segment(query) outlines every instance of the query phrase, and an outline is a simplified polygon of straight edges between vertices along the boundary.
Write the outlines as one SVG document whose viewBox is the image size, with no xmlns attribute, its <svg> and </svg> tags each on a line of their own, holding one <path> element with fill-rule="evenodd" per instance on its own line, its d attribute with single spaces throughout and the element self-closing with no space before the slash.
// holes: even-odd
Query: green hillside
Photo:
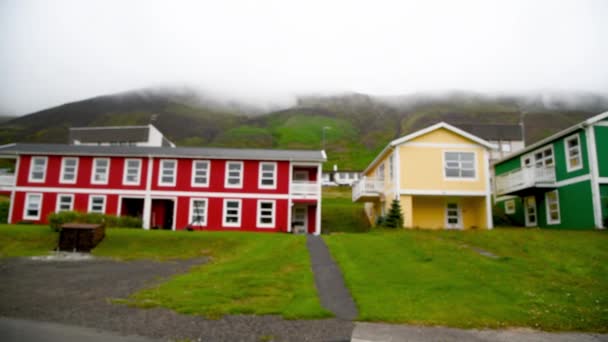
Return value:
<svg viewBox="0 0 608 342">
<path fill-rule="evenodd" d="M 362 170 L 390 140 L 440 121 L 455 123 L 518 123 L 523 101 L 514 97 L 490 98 L 465 94 L 455 96 L 382 99 L 360 94 L 300 98 L 294 106 L 283 110 L 252 115 L 235 107 L 202 102 L 191 93 L 134 91 L 113 95 L 97 97 L 52 108 L 0 123 L 0 144 L 15 142 L 42 142 L 67 143 L 69 127 L 84 126 L 141 125 L 151 122 L 179 146 L 208 146 L 307 149 L 321 149 L 325 127 L 325 146 L 329 161 L 324 167 L 330 170 L 335 163 L 343 170 Z M 529 144 L 599 112 L 601 103 L 591 108 L 585 106 L 583 110 L 563 109 L 545 109 L 537 103 L 525 107 L 526 139 Z"/>
</svg>

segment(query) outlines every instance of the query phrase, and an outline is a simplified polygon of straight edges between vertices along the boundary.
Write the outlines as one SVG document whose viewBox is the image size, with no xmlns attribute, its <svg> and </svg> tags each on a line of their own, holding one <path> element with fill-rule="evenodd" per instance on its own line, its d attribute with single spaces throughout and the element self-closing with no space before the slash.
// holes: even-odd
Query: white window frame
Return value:
<svg viewBox="0 0 608 342">
<path fill-rule="evenodd" d="M 74 184 L 77 182 L 78 172 L 79 162 L 79 158 L 75 157 L 63 157 L 61 162 L 61 166 L 59 182 L 63 184 Z M 65 173 L 66 163 L 69 160 L 73 160 L 76 162 L 74 168 L 74 176 L 73 180 L 68 180 L 64 179 L 66 172 Z"/>
<path fill-rule="evenodd" d="M 93 161 L 92 166 L 91 183 L 94 184 L 107 184 L 109 183 L 110 171 L 110 158 L 94 158 Z M 96 172 L 97 168 L 97 162 L 102 160 L 106 160 L 107 162 L 107 167 L 105 170 L 105 181 L 99 181 L 95 179 Z"/>
<path fill-rule="evenodd" d="M 72 211 L 74 206 L 74 195 L 72 194 L 57 194 L 56 201 L 56 207 L 55 212 L 57 212 L 57 213 L 61 211 L 60 204 L 61 206 L 61 201 L 59 200 L 63 197 L 69 197 L 70 199 L 70 208 L 65 211 Z"/>
<path fill-rule="evenodd" d="M 513 199 L 509 199 L 511 200 L 506 200 L 504 203 L 505 210 L 505 214 L 515 214 L 516 210 L 515 200 Z"/>
<path fill-rule="evenodd" d="M 389 156 L 389 181 L 391 181 L 391 183 L 394 179 L 394 153 Z"/>
<path fill-rule="evenodd" d="M 223 200 L 222 219 L 222 223 L 224 227 L 240 227 L 241 223 L 242 207 L 242 200 L 240 199 L 225 199 Z M 239 206 L 238 207 L 237 218 L 237 222 L 227 222 L 228 214 L 227 216 L 228 205 L 227 207 L 228 202 L 237 202 Z"/>
<path fill-rule="evenodd" d="M 158 184 L 161 186 L 175 186 L 176 184 L 177 175 L 178 161 L 175 159 L 161 159 L 159 162 L 158 180 Z M 163 174 L 164 164 L 167 162 L 173 162 L 174 164 L 173 172 L 172 173 L 173 177 L 172 182 L 163 182 Z"/>
<path fill-rule="evenodd" d="M 25 196 L 25 202 L 23 214 L 23 219 L 26 220 L 40 220 L 42 207 L 43 205 L 43 194 L 41 193 L 26 193 Z M 37 207 L 38 214 L 35 216 L 29 216 L 28 213 L 28 208 L 31 200 L 30 197 L 33 196 L 39 196 L 40 199 L 38 205 L 38 209 Z"/>
<path fill-rule="evenodd" d="M 28 177 L 28 181 L 32 183 L 44 183 L 46 178 L 47 171 L 48 165 L 48 157 L 39 156 L 35 156 L 30 159 L 30 170 Z M 44 164 L 42 172 L 43 173 L 42 178 L 43 179 L 36 179 L 32 178 L 34 171 L 35 160 L 44 160 Z"/>
<path fill-rule="evenodd" d="M 376 179 L 380 181 L 384 181 L 385 177 L 385 164 L 384 162 L 380 164 L 376 170 Z"/>
<path fill-rule="evenodd" d="M 583 156 L 582 151 L 581 140 L 578 133 L 568 137 L 564 139 L 564 146 L 565 156 L 566 160 L 567 172 L 571 172 L 579 170 L 583 168 Z M 576 139 L 577 143 L 579 165 L 575 167 L 571 165 L 571 160 L 572 156 L 570 154 L 571 150 L 568 146 L 568 142 Z"/>
<path fill-rule="evenodd" d="M 443 167 L 442 173 L 443 173 L 444 180 L 455 181 L 477 181 L 479 172 L 477 155 L 476 151 L 449 150 L 444 150 L 442 154 L 443 159 L 442 163 Z M 463 177 L 459 176 L 457 177 L 451 176 L 447 176 L 447 153 L 468 153 L 473 154 L 473 167 L 474 177 Z M 461 159 L 458 161 L 459 165 L 458 168 L 461 173 L 462 171 Z"/>
<path fill-rule="evenodd" d="M 106 213 L 106 209 L 107 199 L 106 195 L 90 195 L 89 198 L 87 212 L 90 213 L 95 213 L 104 214 Z M 101 210 L 101 212 L 93 211 L 92 212 L 93 200 L 95 198 L 103 198 L 102 212 Z"/>
<path fill-rule="evenodd" d="M 553 225 L 560 224 L 561 222 L 561 212 L 560 207 L 559 194 L 558 190 L 554 190 L 545 193 L 545 198 L 546 216 L 547 224 L 549 225 Z M 552 220 L 551 218 L 550 205 L 548 195 L 551 193 L 555 193 L 556 197 L 556 199 L 555 203 L 557 207 L 558 220 Z"/>
<path fill-rule="evenodd" d="M 124 160 L 123 181 L 123 185 L 140 185 L 141 181 L 142 160 L 137 158 L 127 158 Z M 138 163 L 137 170 L 137 180 L 135 181 L 129 181 L 128 178 L 128 169 L 129 171 L 128 163 L 134 161 Z"/>
<path fill-rule="evenodd" d="M 192 171 L 191 186 L 194 187 L 208 187 L 210 182 L 211 168 L 211 164 L 209 160 L 193 160 L 192 163 Z M 197 183 L 196 180 L 196 173 L 197 167 L 196 169 L 197 164 L 205 164 L 206 166 L 206 176 L 205 174 L 206 182 L 204 183 Z"/>
<path fill-rule="evenodd" d="M 225 188 L 242 188 L 243 186 L 244 167 L 244 163 L 241 161 L 227 161 L 226 163 L 225 176 Z M 230 167 L 229 169 L 230 164 L 236 164 L 240 165 L 239 179 L 239 183 L 237 184 L 229 184 L 229 177 Z"/>
<path fill-rule="evenodd" d="M 553 148 L 553 144 L 540 148 L 521 157 L 521 161 L 522 167 L 526 167 L 524 160 L 529 159 L 530 163 L 527 167 L 538 167 L 537 164 L 538 163 L 542 164 L 541 167 L 548 168 L 550 167 L 555 168 L 556 163 L 554 150 Z M 547 166 L 547 156 L 545 156 L 545 151 L 551 150 L 551 154 L 552 164 Z M 536 160 L 536 154 L 541 153 L 542 155 L 540 160 Z"/>
<path fill-rule="evenodd" d="M 191 224 L 194 226 L 206 226 L 207 224 L 208 208 L 208 198 L 201 198 L 195 197 L 197 198 L 192 198 L 190 199 L 189 220 L 189 224 Z M 203 201 L 204 203 L 202 207 L 203 213 L 202 219 L 200 223 L 195 224 L 193 218 L 195 208 L 194 203 L 196 201 Z"/>
<path fill-rule="evenodd" d="M 258 200 L 257 205 L 257 226 L 263 228 L 273 228 L 275 227 L 276 217 L 276 201 L 274 200 Z M 262 204 L 272 204 L 272 210 L 270 218 L 271 218 L 271 223 L 262 223 L 261 218 L 262 220 L 262 213 L 261 215 L 262 208 Z"/>
<path fill-rule="evenodd" d="M 278 174 L 277 170 L 278 166 L 276 162 L 260 162 L 259 167 L 258 188 L 261 189 L 276 189 L 277 187 L 277 174 Z M 273 183 L 272 185 L 264 185 L 262 181 L 265 179 L 270 179 L 268 178 L 263 178 L 263 166 L 265 165 L 272 165 L 273 167 L 273 173 L 272 177 Z"/>
</svg>

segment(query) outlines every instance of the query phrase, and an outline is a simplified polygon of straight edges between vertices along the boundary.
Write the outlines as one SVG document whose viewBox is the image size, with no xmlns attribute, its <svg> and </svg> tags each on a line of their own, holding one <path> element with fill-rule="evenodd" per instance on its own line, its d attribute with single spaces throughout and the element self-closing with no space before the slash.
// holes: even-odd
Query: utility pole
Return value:
<svg viewBox="0 0 608 342">
<path fill-rule="evenodd" d="M 325 150 L 326 144 L 326 130 L 330 130 L 332 128 L 329 126 L 324 126 L 322 129 L 322 150 Z"/>
</svg>

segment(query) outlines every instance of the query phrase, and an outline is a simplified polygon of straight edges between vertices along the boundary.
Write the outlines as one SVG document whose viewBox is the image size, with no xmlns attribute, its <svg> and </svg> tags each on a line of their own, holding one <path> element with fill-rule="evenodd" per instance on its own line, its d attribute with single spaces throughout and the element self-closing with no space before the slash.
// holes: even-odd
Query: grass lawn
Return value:
<svg viewBox="0 0 608 342">
<path fill-rule="evenodd" d="M 12 257 L 25 256 L 44 255 L 56 247 L 57 243 L 58 234 L 54 232 L 47 226 L 25 225 L 16 225 L 0 224 L 0 257 Z"/>
<path fill-rule="evenodd" d="M 413 324 L 438 325 L 472 328 L 491 327 L 524 326 L 547 330 L 580 330 L 608 332 L 608 233 L 595 231 L 567 231 L 528 229 L 496 229 L 491 231 L 377 231 L 367 234 L 339 234 L 324 237 L 334 257 L 340 265 L 360 311 L 360 319 L 367 321 L 405 322 Z M 495 259 L 479 254 L 474 248 L 482 249 L 500 256 Z"/>
<path fill-rule="evenodd" d="M 93 255 L 115 258 L 121 260 L 148 259 L 163 261 L 207 256 L 212 258 L 209 263 L 194 267 L 187 273 L 174 276 L 158 286 L 137 292 L 127 299 L 115 301 L 141 307 L 166 307 L 181 313 L 202 315 L 208 317 L 219 317 L 225 314 L 276 314 L 288 318 L 318 318 L 331 316 L 329 312 L 322 308 L 317 296 L 304 236 L 277 234 L 226 232 L 193 232 L 147 231 L 135 229 L 106 229 L 106 237 L 94 251 Z M 57 234 L 52 232 L 48 226 L 0 225 L 0 257 L 17 256 L 44 255 L 56 246 Z"/>
<path fill-rule="evenodd" d="M 363 203 L 352 203 L 352 189 L 349 187 L 323 187 L 322 198 L 322 221 L 323 233 L 344 232 L 365 232 L 369 230 L 369 224 L 363 210 Z"/>
</svg>

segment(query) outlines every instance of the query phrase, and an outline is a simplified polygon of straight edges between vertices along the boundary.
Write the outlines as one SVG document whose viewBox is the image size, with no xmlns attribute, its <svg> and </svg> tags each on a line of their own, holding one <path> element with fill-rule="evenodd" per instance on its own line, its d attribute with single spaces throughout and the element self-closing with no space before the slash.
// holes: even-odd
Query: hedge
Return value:
<svg viewBox="0 0 608 342">
<path fill-rule="evenodd" d="M 78 223 L 104 223 L 107 228 L 142 228 L 142 220 L 136 217 L 108 215 L 93 213 L 85 213 L 74 211 L 63 211 L 58 213 L 53 213 L 48 216 L 48 221 L 51 228 L 55 231 L 59 231 L 61 226 L 65 223 L 75 222 Z"/>
</svg>

